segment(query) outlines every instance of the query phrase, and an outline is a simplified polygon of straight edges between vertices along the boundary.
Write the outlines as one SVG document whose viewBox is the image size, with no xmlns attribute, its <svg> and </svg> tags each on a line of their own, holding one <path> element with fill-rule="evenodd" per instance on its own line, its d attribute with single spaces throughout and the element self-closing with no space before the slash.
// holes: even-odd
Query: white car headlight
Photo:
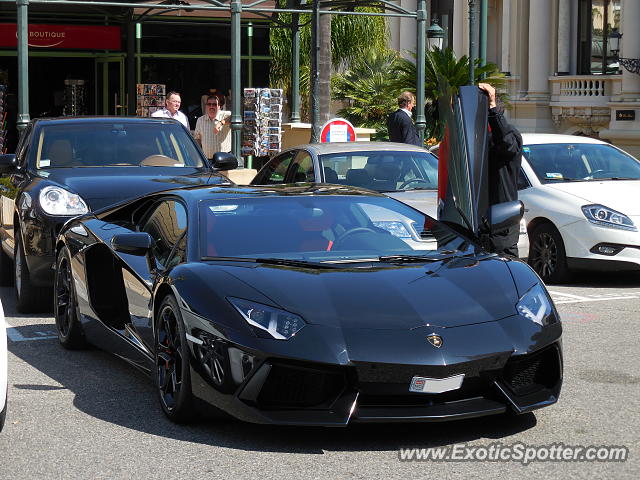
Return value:
<svg viewBox="0 0 640 480">
<path fill-rule="evenodd" d="M 553 312 L 552 306 L 544 289 L 540 283 L 537 283 L 522 296 L 517 303 L 516 308 L 519 314 L 536 323 L 542 326 L 548 325 L 550 323 L 550 318 Z"/>
<path fill-rule="evenodd" d="M 52 215 L 75 216 L 89 212 L 87 205 L 79 195 L 70 192 L 60 187 L 54 186 L 47 186 L 40 191 L 39 199 L 40 206 L 45 213 Z"/>
<path fill-rule="evenodd" d="M 600 226 L 611 228 L 621 229 L 631 231 L 637 231 L 637 229 L 633 222 L 628 216 L 602 205 L 595 204 L 593 205 L 587 205 L 582 207 L 582 210 L 588 221 Z"/>
<path fill-rule="evenodd" d="M 411 234 L 403 222 L 397 221 L 372 221 L 373 225 L 377 227 L 385 230 L 395 237 L 402 238 L 412 238 Z"/>
<path fill-rule="evenodd" d="M 286 311 L 282 310 L 262 304 L 237 298 L 227 297 L 228 300 L 251 326 L 262 330 L 266 332 L 275 339 L 287 340 L 293 336 L 305 326 L 306 322 L 299 316 Z"/>
</svg>

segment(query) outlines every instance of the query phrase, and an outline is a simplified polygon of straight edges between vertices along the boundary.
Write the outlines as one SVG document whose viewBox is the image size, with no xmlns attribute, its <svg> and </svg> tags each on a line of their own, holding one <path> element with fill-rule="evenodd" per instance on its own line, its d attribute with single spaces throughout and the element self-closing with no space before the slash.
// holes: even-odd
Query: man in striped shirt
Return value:
<svg viewBox="0 0 640 480">
<path fill-rule="evenodd" d="M 196 124 L 194 138 L 200 143 L 207 158 L 211 159 L 216 152 L 231 152 L 231 146 L 230 121 L 231 112 L 220 109 L 219 97 L 212 95 L 207 98 L 206 106 L 207 110 L 206 114 L 198 118 Z"/>
</svg>

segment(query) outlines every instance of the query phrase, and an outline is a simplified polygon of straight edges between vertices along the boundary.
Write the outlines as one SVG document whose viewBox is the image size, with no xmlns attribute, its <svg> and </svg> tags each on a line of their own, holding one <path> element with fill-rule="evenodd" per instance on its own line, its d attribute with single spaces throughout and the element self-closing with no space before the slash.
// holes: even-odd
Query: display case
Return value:
<svg viewBox="0 0 640 480">
<path fill-rule="evenodd" d="M 67 79 L 63 81 L 65 86 L 64 91 L 64 95 L 63 116 L 72 116 L 85 115 L 87 114 L 86 103 L 86 89 L 85 80 L 81 79 Z"/>
<path fill-rule="evenodd" d="M 7 85 L 3 83 L 0 83 L 0 153 L 6 153 L 6 147 L 8 130 L 7 119 Z"/>
<path fill-rule="evenodd" d="M 165 84 L 137 84 L 136 87 L 137 94 L 136 109 L 136 115 L 140 117 L 148 117 L 156 111 L 161 109 L 165 106 L 166 88 Z"/>
<path fill-rule="evenodd" d="M 273 155 L 281 151 L 281 128 L 283 93 L 283 89 L 257 88 L 245 88 L 243 104 L 244 109 L 243 114 L 244 124 L 243 133 L 242 156 L 254 156 L 261 157 Z"/>
</svg>

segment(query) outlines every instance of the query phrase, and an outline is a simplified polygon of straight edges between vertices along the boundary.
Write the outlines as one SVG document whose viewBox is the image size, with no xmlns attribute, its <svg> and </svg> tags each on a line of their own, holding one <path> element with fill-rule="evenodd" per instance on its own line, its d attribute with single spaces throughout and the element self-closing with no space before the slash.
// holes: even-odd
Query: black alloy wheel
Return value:
<svg viewBox="0 0 640 480">
<path fill-rule="evenodd" d="M 561 237 L 559 233 L 553 225 L 546 223 L 535 228 L 531 234 L 530 239 L 530 248 L 528 262 L 545 283 L 561 283 L 567 281 L 570 275 L 568 269 L 564 245 Z"/>
<path fill-rule="evenodd" d="M 26 313 L 47 312 L 51 310 L 52 288 L 36 286 L 32 283 L 25 256 L 24 249 L 20 236 L 19 228 L 17 228 L 15 238 L 14 273 L 16 297 L 17 302 L 16 306 L 19 313 Z"/>
<path fill-rule="evenodd" d="M 177 301 L 172 295 L 167 295 L 160 305 L 156 319 L 155 346 L 156 380 L 162 409 L 169 419 L 175 422 L 181 423 L 189 421 L 194 414 L 189 367 L 189 355 L 183 323 Z"/>
<path fill-rule="evenodd" d="M 55 276 L 55 282 L 54 313 L 58 337 L 61 345 L 67 349 L 85 349 L 87 345 L 78 315 L 77 299 L 72 274 L 70 260 L 70 255 L 68 250 L 65 246 L 59 253 L 57 258 Z"/>
</svg>

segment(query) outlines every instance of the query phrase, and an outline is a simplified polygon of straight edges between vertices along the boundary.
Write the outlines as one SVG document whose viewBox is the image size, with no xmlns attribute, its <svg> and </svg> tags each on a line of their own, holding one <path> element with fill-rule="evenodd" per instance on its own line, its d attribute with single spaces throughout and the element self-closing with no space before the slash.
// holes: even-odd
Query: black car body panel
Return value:
<svg viewBox="0 0 640 480">
<path fill-rule="evenodd" d="M 474 86 L 461 87 L 459 96 L 443 96 L 439 102 L 439 110 L 442 120 L 446 124 L 444 137 L 439 150 L 439 200 L 438 219 L 454 223 L 477 234 L 488 218 L 488 134 L 487 107 L 488 99 Z"/>
<path fill-rule="evenodd" d="M 488 254 L 470 240 L 461 239 L 459 252 L 440 247 L 436 256 L 415 262 L 409 257 L 383 263 L 365 258 L 352 264 L 341 262 L 298 264 L 212 256 L 202 258 L 199 232 L 208 231 L 198 212 L 210 201 L 221 219 L 247 202 L 258 205 L 261 200 L 312 202 L 334 198 L 366 202 L 381 198 L 382 204 L 410 213 L 410 208 L 384 196 L 353 188 L 320 185 L 266 187 L 198 187 L 152 194 L 114 208 L 72 220 L 62 230 L 57 249 L 69 248 L 78 298 L 78 314 L 87 339 L 153 375 L 155 367 L 154 319 L 163 298 L 173 294 L 179 305 L 188 344 L 191 391 L 195 397 L 244 421 L 263 423 L 339 426 L 357 422 L 439 421 L 496 414 L 511 410 L 522 413 L 557 402 L 562 382 L 561 324 L 553 303 L 535 273 L 524 263 Z M 164 268 L 153 255 L 141 256 L 114 250 L 122 235 L 141 230 L 154 206 L 169 201 L 184 206 L 188 225 L 184 247 L 172 247 L 187 252 L 178 264 Z M 234 297 L 302 316 L 306 325 L 287 341 L 266 336 L 245 321 L 231 302 Z M 522 316 L 516 306 L 524 294 L 538 285 L 550 308 L 548 316 L 538 323 Z M 416 378 L 443 379 L 465 375 L 460 388 L 434 394 L 409 391 Z M 432 229 L 438 224 L 432 219 L 422 217 Z M 441 340 L 439 347 L 429 343 L 434 335 Z"/>
<path fill-rule="evenodd" d="M 71 221 L 63 227 L 57 246 L 60 258 L 70 258 L 74 289 L 59 283 L 61 304 L 55 316 L 58 326 L 70 320 L 66 293 L 77 292 L 77 321 L 87 339 L 155 376 L 162 408 L 174 420 L 175 395 L 194 397 L 240 419 L 258 423 L 339 426 L 359 422 L 439 421 L 499 414 L 509 410 L 519 414 L 557 403 L 562 383 L 562 328 L 558 313 L 542 281 L 527 265 L 511 258 L 486 253 L 477 239 L 484 229 L 492 229 L 491 212 L 484 203 L 486 143 L 473 135 L 479 122 L 478 136 L 486 138 L 486 118 L 479 114 L 485 106 L 473 91 L 451 100 L 458 134 L 453 135 L 448 177 L 450 195 L 442 197 L 445 224 L 384 195 L 348 186 L 306 183 L 260 187 L 196 187 L 151 194 Z M 168 381 L 167 372 L 179 362 L 180 383 Z M 519 221 L 507 208 L 499 224 Z"/>
<path fill-rule="evenodd" d="M 30 283 L 37 287 L 47 288 L 52 285 L 55 240 L 61 228 L 73 215 L 52 215 L 44 212 L 39 203 L 40 192 L 47 187 L 59 187 L 72 194 L 78 195 L 90 210 L 97 210 L 144 194 L 185 186 L 228 183 L 227 179 L 213 170 L 197 145 L 185 129 L 174 121 L 129 117 L 67 117 L 52 119 L 35 119 L 25 129 L 16 150 L 15 168 L 3 171 L 11 175 L 3 178 L 0 236 L 2 258 L 14 259 L 17 238 L 22 245 Z M 166 157 L 144 163 L 143 156 L 155 153 L 161 144 L 152 137 L 154 133 L 165 140 L 167 146 L 174 148 L 181 166 L 164 166 L 170 159 Z M 112 133 L 114 139 L 105 146 L 82 140 L 85 132 L 107 131 L 105 135 Z M 56 141 L 67 142 L 61 152 L 67 157 L 68 166 L 54 167 L 52 152 Z M 53 135 L 56 140 L 51 140 L 47 156 L 47 139 Z"/>
</svg>

